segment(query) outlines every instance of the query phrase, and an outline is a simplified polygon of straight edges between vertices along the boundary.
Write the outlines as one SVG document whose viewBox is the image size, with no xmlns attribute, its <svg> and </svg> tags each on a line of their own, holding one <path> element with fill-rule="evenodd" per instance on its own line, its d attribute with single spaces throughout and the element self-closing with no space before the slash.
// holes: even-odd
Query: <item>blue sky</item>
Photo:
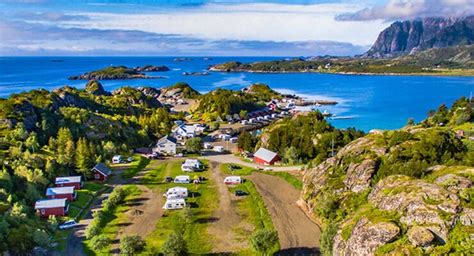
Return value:
<svg viewBox="0 0 474 256">
<path fill-rule="evenodd" d="M 74 0 L 0 0 L 0 55 L 144 55 L 165 56 L 188 55 L 196 56 L 201 55 L 259 56 L 348 55 L 359 54 L 367 50 L 376 38 L 379 32 L 393 21 L 428 16 L 455 16 L 474 14 L 474 0 L 371 0 L 367 1 L 347 0 L 298 0 L 294 1 L 272 0 L 249 1 L 223 0 L 189 0 L 185 1 L 149 0 L 134 1 Z"/>
</svg>

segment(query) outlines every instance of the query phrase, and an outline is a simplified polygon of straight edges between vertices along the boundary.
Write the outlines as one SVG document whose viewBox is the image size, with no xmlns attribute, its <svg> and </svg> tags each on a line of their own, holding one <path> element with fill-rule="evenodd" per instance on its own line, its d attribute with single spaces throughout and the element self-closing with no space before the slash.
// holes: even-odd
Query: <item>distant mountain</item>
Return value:
<svg viewBox="0 0 474 256">
<path fill-rule="evenodd" d="M 474 16 L 458 18 L 422 18 L 410 21 L 396 22 L 381 32 L 376 41 L 369 51 L 362 56 L 367 57 L 394 57 L 402 55 L 411 54 L 421 51 L 433 48 L 441 48 L 453 46 L 467 45 L 474 44 Z"/>
</svg>

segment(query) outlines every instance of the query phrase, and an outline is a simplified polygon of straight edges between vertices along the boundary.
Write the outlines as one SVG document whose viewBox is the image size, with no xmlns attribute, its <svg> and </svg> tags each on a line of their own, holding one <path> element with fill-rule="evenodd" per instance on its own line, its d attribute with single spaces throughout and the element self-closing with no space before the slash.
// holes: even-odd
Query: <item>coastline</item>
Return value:
<svg viewBox="0 0 474 256">
<path fill-rule="evenodd" d="M 474 77 L 474 70 L 453 70 L 452 72 L 420 73 L 381 73 L 359 72 L 350 72 L 328 71 L 316 71 L 312 70 L 296 71 L 271 71 L 239 70 L 231 70 L 231 71 L 215 69 L 212 68 L 208 70 L 212 72 L 237 73 L 245 73 L 268 74 L 295 74 L 306 73 L 323 74 L 346 75 L 369 76 L 430 76 L 453 77 Z"/>
</svg>

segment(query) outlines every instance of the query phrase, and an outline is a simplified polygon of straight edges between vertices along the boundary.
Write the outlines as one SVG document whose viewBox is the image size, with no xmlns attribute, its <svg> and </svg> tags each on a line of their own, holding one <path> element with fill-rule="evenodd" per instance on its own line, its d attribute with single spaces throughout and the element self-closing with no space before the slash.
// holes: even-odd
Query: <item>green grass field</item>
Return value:
<svg viewBox="0 0 474 256">
<path fill-rule="evenodd" d="M 115 167 L 126 168 L 121 175 L 123 179 L 129 179 L 133 177 L 150 163 L 150 159 L 148 159 L 140 155 L 133 155 L 134 159 L 135 160 L 130 163 L 126 164 L 119 164 L 112 166 Z"/>
<path fill-rule="evenodd" d="M 159 252 L 162 245 L 166 240 L 169 235 L 179 229 L 183 229 L 188 248 L 190 254 L 205 254 L 210 252 L 212 248 L 211 240 L 207 232 L 207 228 L 209 224 L 208 220 L 212 217 L 213 212 L 217 209 L 219 200 L 217 190 L 215 185 L 210 178 L 210 174 L 208 170 L 201 172 L 186 174 L 180 170 L 181 161 L 174 161 L 159 165 L 151 172 L 147 173 L 144 178 L 147 185 L 152 184 L 153 188 L 159 193 L 164 193 L 168 188 L 176 186 L 176 184 L 170 183 L 163 183 L 165 176 L 188 175 L 192 177 L 196 175 L 206 177 L 206 181 L 198 185 L 192 184 L 179 184 L 179 186 L 187 187 L 189 191 L 195 193 L 196 197 L 189 197 L 187 200 L 188 209 L 178 210 L 168 210 L 158 222 L 155 230 L 147 239 L 146 253 L 154 253 Z"/>
</svg>

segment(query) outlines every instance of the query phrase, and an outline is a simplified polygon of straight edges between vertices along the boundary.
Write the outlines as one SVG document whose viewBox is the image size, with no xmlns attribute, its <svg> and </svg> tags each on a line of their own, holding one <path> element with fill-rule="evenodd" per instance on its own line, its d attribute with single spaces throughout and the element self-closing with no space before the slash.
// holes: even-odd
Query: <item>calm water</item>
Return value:
<svg viewBox="0 0 474 256">
<path fill-rule="evenodd" d="M 125 85 L 161 87 L 173 84 L 181 81 L 189 83 L 192 87 L 201 92 L 205 92 L 218 88 L 239 89 L 256 82 L 266 83 L 276 90 L 286 93 L 293 93 L 312 99 L 334 99 L 340 102 L 337 106 L 320 108 L 335 114 L 339 117 L 351 117 L 351 119 L 335 120 L 330 121 L 339 128 L 354 127 L 367 131 L 374 128 L 387 129 L 394 129 L 402 127 L 410 117 L 418 121 L 423 119 L 428 111 L 437 107 L 442 103 L 450 104 L 461 96 L 469 96 L 474 89 L 474 78 L 464 77 L 385 76 L 334 75 L 324 74 L 262 74 L 240 73 L 212 73 L 208 76 L 183 76 L 182 72 L 204 71 L 209 65 L 234 60 L 245 62 L 268 60 L 273 58 L 243 57 L 219 57 L 208 60 L 197 57 L 181 62 L 175 62 L 173 57 L 20 57 L 16 58 L 0 57 L 0 97 L 7 97 L 11 94 L 38 88 L 52 89 L 67 85 L 83 88 L 86 81 L 68 81 L 67 77 L 113 65 L 139 66 L 147 64 L 168 66 L 172 70 L 168 72 L 159 72 L 151 75 L 167 76 L 163 79 L 130 80 L 112 81 L 101 81 L 106 90 L 112 90 Z"/>
</svg>

